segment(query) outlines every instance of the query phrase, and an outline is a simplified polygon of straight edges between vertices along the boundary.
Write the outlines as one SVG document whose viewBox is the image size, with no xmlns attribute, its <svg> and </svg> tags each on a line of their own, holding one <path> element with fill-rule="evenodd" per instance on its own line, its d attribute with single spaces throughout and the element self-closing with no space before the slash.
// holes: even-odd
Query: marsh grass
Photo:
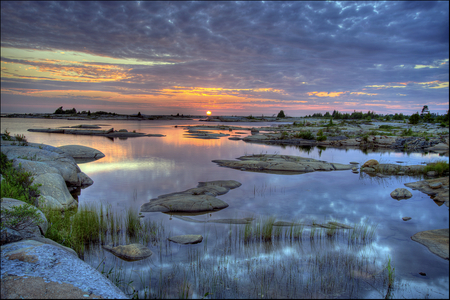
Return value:
<svg viewBox="0 0 450 300">
<path fill-rule="evenodd" d="M 431 163 L 427 164 L 425 167 L 423 172 L 426 174 L 427 172 L 431 171 L 435 171 L 439 176 L 443 176 L 446 172 L 448 175 L 449 169 L 449 163 L 443 160 L 438 160 L 438 161 Z"/>
</svg>

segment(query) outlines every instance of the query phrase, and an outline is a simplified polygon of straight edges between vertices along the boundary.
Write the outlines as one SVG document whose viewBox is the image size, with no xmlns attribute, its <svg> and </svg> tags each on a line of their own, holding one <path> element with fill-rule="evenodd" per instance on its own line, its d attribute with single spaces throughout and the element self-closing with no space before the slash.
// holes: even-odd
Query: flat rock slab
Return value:
<svg viewBox="0 0 450 300">
<path fill-rule="evenodd" d="M 81 129 L 52 129 L 29 129 L 26 131 L 35 132 L 58 133 L 66 134 L 83 135 L 100 136 L 113 137 L 141 137 L 145 136 L 158 137 L 163 137 L 166 135 L 160 134 L 147 134 L 135 132 L 122 132 L 116 131 L 112 128 L 108 130 L 93 130 L 85 129 L 87 130 Z"/>
<path fill-rule="evenodd" d="M 151 199 L 149 203 L 145 203 L 140 207 L 140 212 L 192 212 L 215 211 L 228 207 L 228 204 L 214 196 L 225 194 L 231 189 L 235 188 L 241 185 L 239 182 L 231 180 L 228 181 L 222 181 L 200 182 L 198 187 L 186 190 L 186 191 L 162 195 L 155 199 Z"/>
<path fill-rule="evenodd" d="M 288 155 L 254 155 L 250 156 L 242 156 L 238 158 L 238 161 L 228 160 L 212 160 L 216 163 L 221 166 L 247 171 L 266 172 L 271 173 L 284 172 L 301 173 L 319 171 L 348 170 L 352 168 L 352 165 L 341 164 L 337 163 L 330 163 L 314 159 Z"/>
<path fill-rule="evenodd" d="M 411 198 L 412 197 L 412 193 L 408 190 L 403 188 L 398 188 L 396 189 L 390 193 L 391 197 L 397 200 L 406 199 Z"/>
<path fill-rule="evenodd" d="M 449 202 L 449 177 L 442 177 L 440 178 L 430 179 L 416 182 L 406 183 L 405 186 L 409 187 L 415 190 L 418 190 L 429 195 L 434 201 L 441 202 L 445 202 L 447 207 Z M 435 188 L 439 182 L 441 186 L 439 188 Z"/>
<path fill-rule="evenodd" d="M 203 239 L 204 238 L 200 235 L 182 235 L 178 236 L 170 237 L 168 239 L 173 242 L 181 244 L 195 244 L 200 243 Z"/>
<path fill-rule="evenodd" d="M 103 298 L 118 299 L 127 299 L 126 295 L 109 280 L 98 271 L 77 257 L 69 254 L 64 250 L 53 245 L 46 244 L 31 240 L 25 240 L 1 246 L 1 298 L 32 298 L 37 299 L 54 297 L 49 296 L 53 294 L 55 298 L 79 298 L 79 292 L 83 292 L 83 298 L 88 297 L 92 294 Z"/>
<path fill-rule="evenodd" d="M 449 260 L 449 228 L 443 229 L 431 230 L 419 232 L 415 234 L 411 237 L 412 240 L 420 243 L 424 245 L 433 253 L 444 259 Z"/>
<path fill-rule="evenodd" d="M 64 145 L 64 146 L 57 147 L 63 151 L 63 152 L 72 157 L 75 159 L 89 159 L 96 160 L 105 157 L 105 155 L 100 151 L 90 147 L 78 145 Z"/>
<path fill-rule="evenodd" d="M 118 257 L 124 260 L 129 261 L 135 261 L 144 259 L 149 257 L 153 254 L 151 250 L 143 245 L 141 244 L 135 243 L 137 244 L 122 245 L 114 247 L 108 245 L 104 245 L 103 248 Z"/>
</svg>

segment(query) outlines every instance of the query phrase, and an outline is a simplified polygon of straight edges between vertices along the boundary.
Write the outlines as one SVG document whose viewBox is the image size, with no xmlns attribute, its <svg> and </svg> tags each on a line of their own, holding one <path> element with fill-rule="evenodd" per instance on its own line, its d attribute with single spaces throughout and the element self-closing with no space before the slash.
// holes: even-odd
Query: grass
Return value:
<svg viewBox="0 0 450 300">
<path fill-rule="evenodd" d="M 430 163 L 426 165 L 423 172 L 425 174 L 430 171 L 434 171 L 440 176 L 442 176 L 446 174 L 448 175 L 449 169 L 449 163 L 443 160 L 440 160 L 433 163 Z"/>
</svg>

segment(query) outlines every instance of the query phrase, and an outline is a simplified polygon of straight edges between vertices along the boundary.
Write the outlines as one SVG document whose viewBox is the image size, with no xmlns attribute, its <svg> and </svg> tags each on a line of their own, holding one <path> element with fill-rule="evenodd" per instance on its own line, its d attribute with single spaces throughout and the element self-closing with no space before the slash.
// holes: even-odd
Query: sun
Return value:
<svg viewBox="0 0 450 300">
<path fill-rule="evenodd" d="M 207 111 L 206 113 L 209 117 L 211 115 L 211 111 Z"/>
</svg>

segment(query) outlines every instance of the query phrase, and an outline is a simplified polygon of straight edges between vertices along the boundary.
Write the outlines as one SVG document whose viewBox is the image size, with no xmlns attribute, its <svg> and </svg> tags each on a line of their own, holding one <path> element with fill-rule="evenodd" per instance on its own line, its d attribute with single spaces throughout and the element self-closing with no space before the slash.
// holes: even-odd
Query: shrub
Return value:
<svg viewBox="0 0 450 300">
<path fill-rule="evenodd" d="M 283 110 L 282 110 L 278 113 L 277 118 L 285 118 L 285 114 Z"/>
<path fill-rule="evenodd" d="M 409 119 L 409 123 L 414 125 L 419 123 L 420 117 L 419 113 L 417 111 L 415 114 L 411 115 Z"/>
<path fill-rule="evenodd" d="M 311 131 L 300 131 L 302 132 L 298 132 L 295 136 L 296 138 L 300 138 L 312 140 L 315 139 L 315 138 Z"/>
<path fill-rule="evenodd" d="M 3 153 L 1 153 L 1 159 L 0 172 L 4 178 L 4 180 L 1 185 L 1 198 L 11 198 L 23 201 L 29 204 L 34 205 L 36 197 L 40 195 L 38 189 L 40 185 L 32 185 L 33 178 L 30 173 L 21 171 L 14 169 L 12 165 L 12 161 L 8 160 L 6 155 Z"/>
<path fill-rule="evenodd" d="M 328 138 L 326 136 L 322 135 L 317 137 L 317 141 L 324 141 Z"/>
<path fill-rule="evenodd" d="M 0 226 L 2 230 L 5 227 L 11 228 L 18 231 L 26 229 L 26 228 L 37 224 L 43 221 L 36 207 L 28 204 L 18 206 L 14 206 L 10 209 L 1 208 L 1 224 Z"/>
</svg>

